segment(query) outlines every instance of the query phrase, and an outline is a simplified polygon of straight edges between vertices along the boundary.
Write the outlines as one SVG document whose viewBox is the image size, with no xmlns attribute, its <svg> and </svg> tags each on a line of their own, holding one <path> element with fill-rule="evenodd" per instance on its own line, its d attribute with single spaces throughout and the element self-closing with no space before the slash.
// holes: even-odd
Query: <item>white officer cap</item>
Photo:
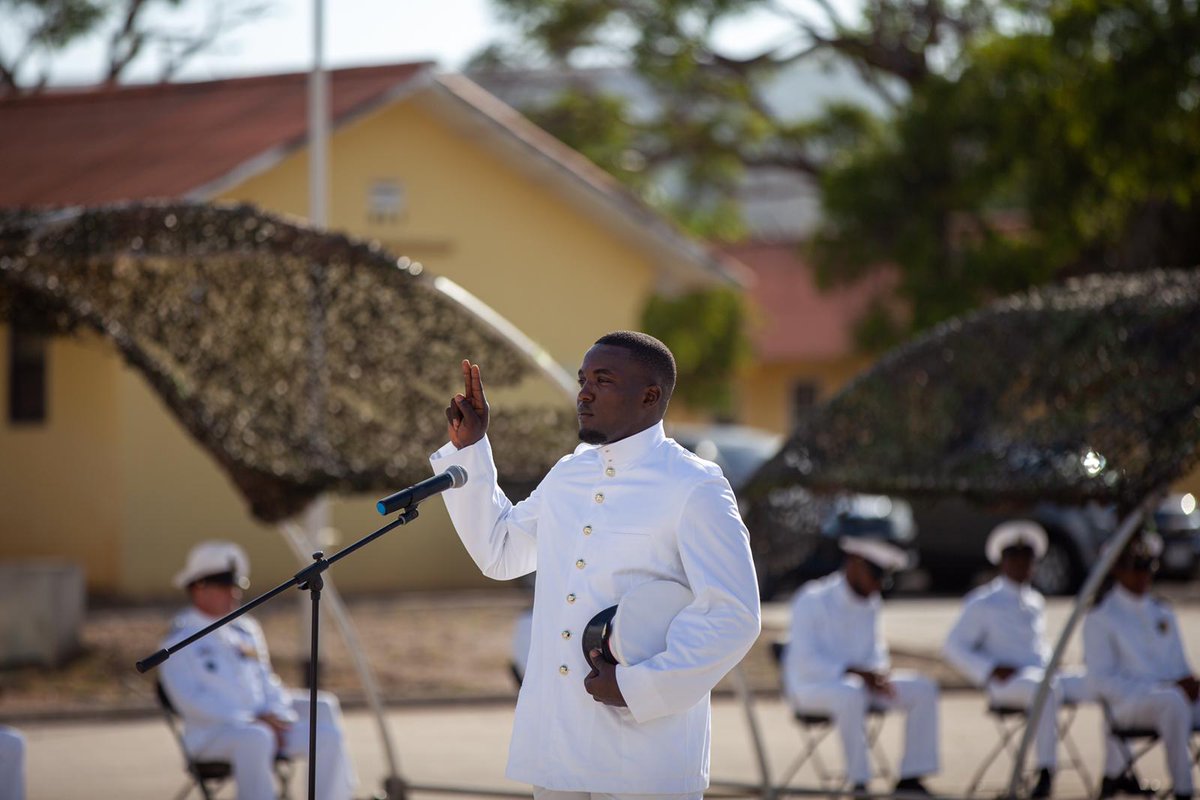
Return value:
<svg viewBox="0 0 1200 800">
<path fill-rule="evenodd" d="M 243 549 L 233 542 L 217 540 L 203 541 L 194 546 L 189 553 L 184 568 L 173 577 L 173 585 L 181 589 L 202 578 L 223 573 L 233 573 L 238 586 L 245 590 L 249 585 L 249 561 Z"/>
<path fill-rule="evenodd" d="M 906 568 L 909 563 L 908 555 L 903 549 L 881 538 L 866 536 L 843 536 L 838 541 L 839 547 L 844 553 L 858 556 L 885 570 L 894 571 Z"/>
<path fill-rule="evenodd" d="M 1164 550 L 1164 542 L 1162 536 L 1153 530 L 1143 530 L 1131 538 L 1127 546 L 1130 550 L 1139 550 L 1142 554 L 1151 558 L 1159 558 Z M 1111 539 L 1103 544 L 1100 551 L 1101 555 L 1106 554 L 1111 548 L 1113 543 Z"/>
<path fill-rule="evenodd" d="M 1042 525 L 1030 520 L 1011 520 L 997 525 L 991 532 L 986 542 L 985 549 L 986 557 L 991 564 L 999 565 L 1004 549 L 1023 545 L 1032 548 L 1036 559 L 1040 559 L 1045 555 L 1048 545 L 1047 535 Z"/>
<path fill-rule="evenodd" d="M 619 601 L 613 618 L 608 642 L 610 651 L 620 665 L 630 666 L 640 663 L 667 650 L 667 631 L 677 615 L 694 600 L 693 595 L 689 588 L 673 581 L 659 580 L 644 583 L 627 592 Z"/>
</svg>

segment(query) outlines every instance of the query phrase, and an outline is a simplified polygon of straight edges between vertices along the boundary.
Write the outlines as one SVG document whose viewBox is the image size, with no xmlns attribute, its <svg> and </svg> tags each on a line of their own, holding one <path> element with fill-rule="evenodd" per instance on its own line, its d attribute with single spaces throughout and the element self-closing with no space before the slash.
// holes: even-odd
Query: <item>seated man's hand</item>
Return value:
<svg viewBox="0 0 1200 800">
<path fill-rule="evenodd" d="M 597 649 L 588 654 L 592 669 L 584 681 L 585 690 L 598 702 L 617 707 L 626 707 L 627 705 L 616 679 L 616 666 L 603 659 L 601 651 Z"/>
<path fill-rule="evenodd" d="M 889 697 L 895 697 L 895 689 L 886 673 L 875 672 L 854 668 L 846 669 L 847 674 L 853 674 L 862 678 L 867 688 L 871 691 Z"/>
<path fill-rule="evenodd" d="M 255 718 L 262 722 L 272 729 L 275 734 L 278 749 L 282 750 L 284 746 L 286 734 L 290 730 L 292 723 L 281 718 L 269 712 L 264 712 Z"/>
<path fill-rule="evenodd" d="M 1177 681 L 1177 685 L 1183 691 L 1190 701 L 1195 702 L 1200 698 L 1200 680 L 1195 676 L 1188 676 Z"/>
<path fill-rule="evenodd" d="M 988 681 L 995 681 L 1001 683 L 1007 682 L 1017 671 L 1014 667 L 1003 665 L 997 665 L 992 671 Z"/>
</svg>

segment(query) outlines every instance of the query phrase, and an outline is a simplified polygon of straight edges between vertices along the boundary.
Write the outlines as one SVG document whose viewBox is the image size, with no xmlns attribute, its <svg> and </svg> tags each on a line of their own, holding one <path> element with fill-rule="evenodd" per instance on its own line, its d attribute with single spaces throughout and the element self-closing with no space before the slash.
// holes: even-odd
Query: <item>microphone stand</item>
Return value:
<svg viewBox="0 0 1200 800">
<path fill-rule="evenodd" d="M 323 586 L 323 573 L 336 562 L 397 527 L 407 524 L 419 515 L 415 504 L 401 512 L 396 519 L 339 551 L 326 560 L 322 551 L 313 552 L 314 563 L 303 569 L 287 581 L 262 594 L 220 619 L 194 634 L 137 662 L 135 666 L 139 673 L 145 673 L 161 664 L 174 654 L 295 585 L 302 591 L 309 591 L 312 604 L 311 635 L 311 648 L 309 666 L 308 800 L 315 800 L 316 774 L 316 747 L 319 638 L 320 616 L 320 597 Z M 402 800 L 402 796 L 391 800 Z"/>
</svg>

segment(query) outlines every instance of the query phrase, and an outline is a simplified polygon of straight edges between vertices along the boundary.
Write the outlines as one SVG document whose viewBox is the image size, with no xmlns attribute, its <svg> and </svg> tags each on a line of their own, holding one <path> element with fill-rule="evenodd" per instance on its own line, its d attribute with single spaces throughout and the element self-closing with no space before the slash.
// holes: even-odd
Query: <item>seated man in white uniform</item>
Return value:
<svg viewBox="0 0 1200 800">
<path fill-rule="evenodd" d="M 1156 729 L 1162 742 L 1175 798 L 1191 798 L 1193 791 L 1192 761 L 1188 750 L 1192 728 L 1200 724 L 1200 685 L 1187 660 L 1177 618 L 1165 602 L 1148 594 L 1163 543 L 1156 534 L 1143 534 L 1129 544 L 1110 572 L 1115 585 L 1086 617 L 1083 631 L 1085 664 L 1091 689 L 1107 703 L 1117 727 L 1144 727 Z M 1142 791 L 1134 779 L 1123 771 L 1124 763 L 1108 760 L 1100 796 Z"/>
<path fill-rule="evenodd" d="M 895 791 L 929 794 L 921 779 L 939 770 L 938 691 L 934 681 L 913 672 L 891 671 L 888 651 L 880 626 L 881 591 L 890 573 L 906 565 L 908 556 L 896 546 L 877 538 L 845 537 L 838 541 L 845 555 L 843 570 L 804 586 L 793 599 L 790 640 L 783 655 L 784 690 L 796 711 L 831 715 L 843 745 L 848 780 L 857 791 L 864 790 L 871 777 L 865 719 L 871 707 L 906 712 L 905 750 Z"/>
<path fill-rule="evenodd" d="M 1048 542 L 1044 529 L 1034 521 L 1016 520 L 1000 524 L 990 533 L 985 548 L 988 560 L 998 568 L 999 577 L 967 594 L 963 610 L 949 634 L 943 650 L 947 660 L 978 687 L 986 688 L 991 705 L 1004 708 L 1027 708 L 1032 705 L 1050 657 L 1043 596 L 1030 585 L 1036 561 L 1044 556 Z M 1062 702 L 1078 703 L 1086 698 L 1085 680 L 1081 671 L 1059 673 L 1054 679 L 1036 729 L 1036 762 L 1040 773 L 1030 796 L 1036 799 L 1050 797 L 1057 760 L 1057 711 Z"/>
<path fill-rule="evenodd" d="M 271 667 L 266 642 L 259 624 L 249 616 L 242 616 L 171 656 L 161 667 L 161 680 L 168 696 L 183 720 L 185 745 L 192 757 L 201 760 L 222 760 L 231 762 L 239 800 L 270 800 L 276 796 L 272 766 L 277 753 L 294 758 L 308 757 L 309 705 L 307 692 L 285 690 Z M 238 544 L 208 540 L 191 549 L 184 569 L 175 576 L 174 584 L 187 592 L 192 605 L 177 615 L 163 647 L 182 640 L 238 608 L 243 589 L 248 587 L 248 560 Z M 336 698 L 323 692 L 318 698 L 316 794 L 322 800 L 349 800 L 354 779 L 342 732 L 340 711 Z"/>
<path fill-rule="evenodd" d="M 7 726 L 0 726 L 0 800 L 24 800 L 25 794 L 25 740 L 20 732 Z"/>
</svg>

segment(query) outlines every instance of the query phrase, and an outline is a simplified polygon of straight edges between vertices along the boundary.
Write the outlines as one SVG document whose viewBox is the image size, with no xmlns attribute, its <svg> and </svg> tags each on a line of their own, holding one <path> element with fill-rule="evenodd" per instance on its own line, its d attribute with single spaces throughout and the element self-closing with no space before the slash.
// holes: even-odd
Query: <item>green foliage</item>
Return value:
<svg viewBox="0 0 1200 800">
<path fill-rule="evenodd" d="M 646 166 L 631 184 L 644 192 L 666 178 L 682 182 L 685 201 L 666 208 L 694 231 L 721 239 L 742 232 L 732 194 L 747 166 L 782 167 L 820 180 L 826 223 L 810 244 L 824 284 L 848 281 L 884 267 L 899 271 L 898 304 L 879 304 L 864 321 L 859 341 L 878 348 L 1004 294 L 1081 273 L 1200 265 L 1200 2 L 1178 0 L 870 0 L 858 18 L 839 16 L 831 3 L 813 3 L 814 17 L 766 0 L 496 0 L 524 34 L 523 49 L 505 51 L 511 59 L 563 65 L 588 63 L 600 55 L 631 66 L 659 93 L 662 105 L 655 117 L 595 130 L 639 156 Z M 891 106 L 885 119 L 859 108 L 835 106 L 805 123 L 779 119 L 761 94 L 765 80 L 812 50 L 850 62 Z M 714 29 L 750 11 L 778 16 L 779 39 L 755 54 L 731 56 L 714 44 Z"/>
<path fill-rule="evenodd" d="M 692 292 L 676 297 L 652 296 L 642 313 L 643 330 L 660 339 L 670 347 L 676 359 L 679 374 L 676 395 L 691 407 L 711 412 L 719 416 L 728 415 L 733 409 L 731 382 L 735 371 L 750 351 L 745 335 L 746 313 L 740 293 L 730 289 L 722 288 Z"/>
</svg>

